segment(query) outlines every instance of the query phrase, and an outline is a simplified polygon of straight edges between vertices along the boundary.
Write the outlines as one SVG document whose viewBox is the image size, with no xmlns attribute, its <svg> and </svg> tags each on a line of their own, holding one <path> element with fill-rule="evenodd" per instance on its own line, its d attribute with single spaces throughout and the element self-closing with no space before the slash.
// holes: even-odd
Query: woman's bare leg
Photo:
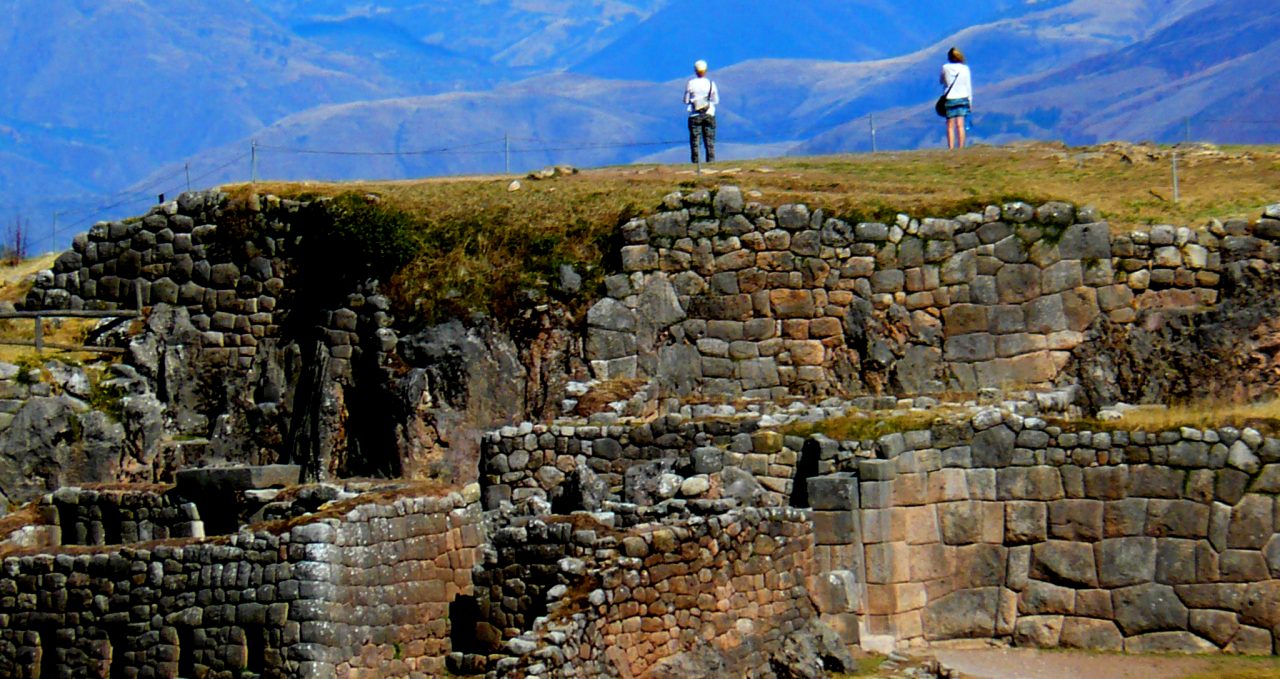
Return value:
<svg viewBox="0 0 1280 679">
<path fill-rule="evenodd" d="M 946 121 L 946 130 L 948 149 L 954 149 L 956 141 L 955 136 L 955 126 L 954 124 L 955 118 L 948 118 Z"/>
<path fill-rule="evenodd" d="M 958 144 L 959 148 L 964 148 L 966 144 L 966 118 L 964 117 L 954 118 L 958 134 Z"/>
</svg>

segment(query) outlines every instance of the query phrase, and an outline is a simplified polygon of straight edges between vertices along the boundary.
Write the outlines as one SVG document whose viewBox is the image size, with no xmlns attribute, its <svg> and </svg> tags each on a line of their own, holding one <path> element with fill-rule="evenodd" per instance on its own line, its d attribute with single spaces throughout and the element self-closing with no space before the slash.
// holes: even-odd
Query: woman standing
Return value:
<svg viewBox="0 0 1280 679">
<path fill-rule="evenodd" d="M 941 84 L 946 88 L 945 101 L 947 142 L 949 149 L 964 148 L 966 140 L 966 119 L 970 113 L 972 92 L 971 75 L 963 54 L 957 47 L 951 47 L 948 53 L 948 63 L 943 65 L 940 80 Z"/>
</svg>

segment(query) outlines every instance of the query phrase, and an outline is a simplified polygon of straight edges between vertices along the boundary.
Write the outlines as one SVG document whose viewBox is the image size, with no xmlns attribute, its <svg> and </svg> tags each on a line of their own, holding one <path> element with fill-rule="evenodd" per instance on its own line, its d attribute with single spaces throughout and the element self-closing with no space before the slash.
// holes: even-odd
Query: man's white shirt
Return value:
<svg viewBox="0 0 1280 679">
<path fill-rule="evenodd" d="M 687 110 L 690 115 L 694 114 L 693 102 L 699 98 L 709 99 L 711 105 L 705 113 L 714 117 L 719 101 L 719 93 L 718 88 L 713 81 L 705 77 L 696 77 L 688 81 L 684 100 L 687 106 Z"/>
</svg>

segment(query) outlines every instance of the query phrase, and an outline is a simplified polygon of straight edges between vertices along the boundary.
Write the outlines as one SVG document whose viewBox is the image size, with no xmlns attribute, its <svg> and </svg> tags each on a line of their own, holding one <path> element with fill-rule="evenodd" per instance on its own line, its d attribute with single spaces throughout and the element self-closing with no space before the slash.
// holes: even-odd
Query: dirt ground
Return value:
<svg viewBox="0 0 1280 679">
<path fill-rule="evenodd" d="M 1266 659 L 1194 656 L 1149 656 L 1013 649 L 936 650 L 930 652 L 945 665 L 975 679 L 1181 679 L 1186 678 L 1255 679 L 1280 678 L 1280 658 Z"/>
</svg>

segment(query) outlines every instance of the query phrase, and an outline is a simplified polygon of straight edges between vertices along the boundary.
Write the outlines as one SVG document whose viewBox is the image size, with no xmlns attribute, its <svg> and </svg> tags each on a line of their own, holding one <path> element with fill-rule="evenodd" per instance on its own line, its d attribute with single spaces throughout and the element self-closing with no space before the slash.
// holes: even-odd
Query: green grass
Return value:
<svg viewBox="0 0 1280 679">
<path fill-rule="evenodd" d="M 852 679 L 860 677 L 874 677 L 879 675 L 881 665 L 885 663 L 887 658 L 883 656 L 866 656 L 856 658 L 858 666 L 852 673 L 832 674 L 833 679 Z"/>
<path fill-rule="evenodd" d="M 1280 658 L 1274 657 L 1204 656 L 1213 667 L 1204 671 L 1189 675 L 1183 679 L 1280 679 Z"/>
<path fill-rule="evenodd" d="M 89 402 L 93 409 L 103 412 L 115 421 L 119 422 L 123 420 L 123 398 L 128 395 L 126 388 L 116 385 L 111 385 L 104 381 L 101 373 L 93 372 L 92 377 L 92 382 Z"/>
</svg>

